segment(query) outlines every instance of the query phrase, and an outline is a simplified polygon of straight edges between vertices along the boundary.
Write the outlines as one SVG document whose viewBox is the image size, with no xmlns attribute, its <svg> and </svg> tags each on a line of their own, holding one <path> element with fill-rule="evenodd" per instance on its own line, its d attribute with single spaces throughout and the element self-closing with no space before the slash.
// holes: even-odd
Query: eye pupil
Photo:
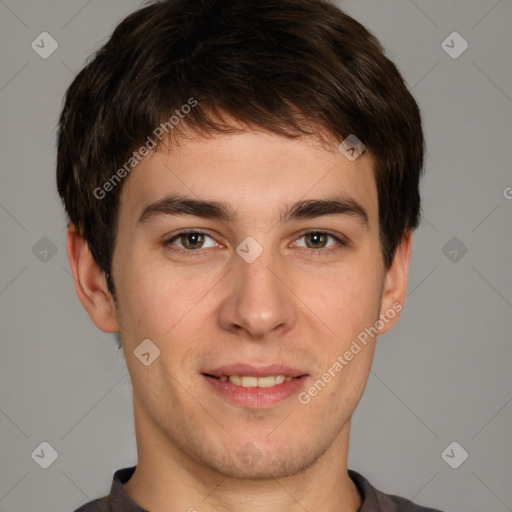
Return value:
<svg viewBox="0 0 512 512">
<path fill-rule="evenodd" d="M 181 236 L 181 239 L 183 246 L 189 249 L 195 249 L 200 248 L 203 242 L 203 235 L 199 233 L 186 233 Z M 188 243 L 192 240 L 194 240 L 190 243 Z"/>
<path fill-rule="evenodd" d="M 326 235 L 321 233 L 310 233 L 306 238 L 307 241 L 308 239 L 308 237 L 313 240 L 313 245 L 316 246 L 316 244 L 321 243 L 322 243 L 323 240 L 325 242 Z M 307 244 L 308 246 L 309 248 L 309 244 Z"/>
</svg>

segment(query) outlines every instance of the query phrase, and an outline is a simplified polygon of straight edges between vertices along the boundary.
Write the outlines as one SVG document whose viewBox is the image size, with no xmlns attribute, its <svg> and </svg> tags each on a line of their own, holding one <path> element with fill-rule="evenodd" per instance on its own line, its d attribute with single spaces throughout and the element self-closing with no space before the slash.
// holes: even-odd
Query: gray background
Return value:
<svg viewBox="0 0 512 512">
<path fill-rule="evenodd" d="M 407 301 L 399 324 L 380 339 L 370 380 L 353 420 L 349 467 L 362 473 L 379 489 L 448 511 L 512 511 L 512 242 L 512 110 L 512 2 L 508 0 L 347 0 L 338 4 L 375 33 L 402 72 L 423 110 L 428 151 L 426 174 L 422 185 L 424 221 L 415 234 Z M 0 510 L 4 512 L 68 512 L 89 500 L 108 493 L 114 470 L 137 463 L 129 380 L 121 351 L 117 352 L 114 337 L 96 330 L 76 297 L 65 251 L 65 218 L 55 186 L 55 147 L 56 125 L 64 92 L 91 52 L 103 44 L 117 23 L 141 3 L 134 0 L 0 0 L 0 106 L 1 116 L 0 159 L 1 163 L 0 226 L 2 232 L 0 279 L 1 334 L 0 359 Z M 45 471 L 30 456 L 43 440 L 58 452 L 58 459 Z M 43 60 L 30 45 L 45 30 L 60 44 L 51 56 Z M 440 455 L 454 440 L 470 454 L 467 460 L 455 470 Z M 470 44 L 467 50 L 455 60 L 440 45 L 455 30 Z M 460 458 L 460 447 L 449 453 L 453 462 Z M 460 43 L 447 41 L 457 51 Z"/>
</svg>

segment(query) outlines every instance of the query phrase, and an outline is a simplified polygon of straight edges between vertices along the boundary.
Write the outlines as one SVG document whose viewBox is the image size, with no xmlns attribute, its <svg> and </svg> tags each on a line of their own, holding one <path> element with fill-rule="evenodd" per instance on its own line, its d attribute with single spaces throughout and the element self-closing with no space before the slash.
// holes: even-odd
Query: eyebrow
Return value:
<svg viewBox="0 0 512 512">
<path fill-rule="evenodd" d="M 164 215 L 178 216 L 183 215 L 190 215 L 208 219 L 214 219 L 232 223 L 238 219 L 237 211 L 228 203 L 210 200 L 201 200 L 179 195 L 170 195 L 146 206 L 143 210 L 137 222 L 142 225 L 154 218 Z M 327 198 L 303 200 L 283 206 L 280 212 L 279 223 L 285 223 L 293 220 L 310 219 L 327 215 L 346 215 L 357 218 L 368 230 L 369 226 L 369 220 L 367 212 L 361 204 L 352 198 L 342 195 Z"/>
</svg>

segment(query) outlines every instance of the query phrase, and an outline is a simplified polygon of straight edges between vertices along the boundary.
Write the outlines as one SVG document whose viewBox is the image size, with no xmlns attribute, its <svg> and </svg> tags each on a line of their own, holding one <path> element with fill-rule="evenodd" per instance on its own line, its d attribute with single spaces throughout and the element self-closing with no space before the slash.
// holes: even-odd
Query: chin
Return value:
<svg viewBox="0 0 512 512">
<path fill-rule="evenodd" d="M 246 455 L 251 452 L 249 448 L 244 447 L 235 454 L 233 458 L 229 458 L 223 457 L 208 461 L 203 459 L 203 463 L 218 473 L 230 478 L 241 480 L 265 481 L 267 480 L 285 478 L 305 472 L 320 458 L 324 451 L 313 451 L 303 447 L 298 451 L 291 446 L 287 452 L 283 452 L 283 448 L 276 448 L 276 453 L 263 453 L 254 451 L 252 458 Z M 210 456 L 215 455 L 210 452 Z"/>
</svg>

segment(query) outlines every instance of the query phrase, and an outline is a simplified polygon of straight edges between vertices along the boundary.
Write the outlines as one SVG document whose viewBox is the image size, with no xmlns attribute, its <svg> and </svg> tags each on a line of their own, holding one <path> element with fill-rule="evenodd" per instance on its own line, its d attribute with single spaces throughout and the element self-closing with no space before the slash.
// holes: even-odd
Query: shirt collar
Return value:
<svg viewBox="0 0 512 512">
<path fill-rule="evenodd" d="M 123 486 L 132 476 L 137 466 L 130 467 L 117 470 L 114 475 L 109 498 L 109 509 L 113 512 L 150 512 L 144 509 L 134 501 L 131 498 L 126 492 Z"/>
</svg>

